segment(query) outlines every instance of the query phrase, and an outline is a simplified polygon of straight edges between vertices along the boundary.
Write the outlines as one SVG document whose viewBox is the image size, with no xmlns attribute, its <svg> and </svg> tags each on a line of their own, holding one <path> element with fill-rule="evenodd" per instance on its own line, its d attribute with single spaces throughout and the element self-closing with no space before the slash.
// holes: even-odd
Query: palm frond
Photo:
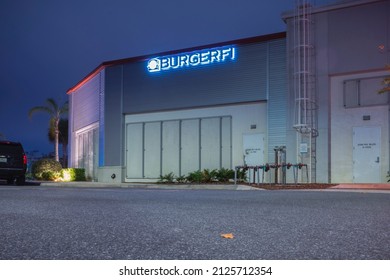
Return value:
<svg viewBox="0 0 390 280">
<path fill-rule="evenodd" d="M 31 108 L 28 113 L 28 114 L 30 118 L 36 113 L 41 112 L 45 112 L 51 114 L 49 115 L 53 115 L 53 111 L 49 108 L 44 106 L 38 106 Z"/>
<path fill-rule="evenodd" d="M 52 108 L 53 110 L 53 112 L 58 112 L 59 110 L 57 102 L 52 98 L 47 98 L 46 102 L 48 106 Z"/>
<path fill-rule="evenodd" d="M 60 109 L 59 107 L 60 116 L 61 115 L 67 113 L 68 113 L 69 109 L 69 104 L 67 100 Z"/>
</svg>

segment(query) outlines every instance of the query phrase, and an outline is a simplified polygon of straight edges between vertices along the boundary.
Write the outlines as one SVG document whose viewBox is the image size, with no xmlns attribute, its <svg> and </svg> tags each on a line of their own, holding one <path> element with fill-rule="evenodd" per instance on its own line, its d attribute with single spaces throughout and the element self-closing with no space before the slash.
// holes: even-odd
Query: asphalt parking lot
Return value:
<svg viewBox="0 0 390 280">
<path fill-rule="evenodd" d="M 188 190 L 121 188 L 66 188 L 35 186 L 14 186 L 0 185 L 0 259 L 186 259 L 361 259 L 390 259 L 390 192 L 287 191 Z M 220 236 L 225 233 L 232 233 L 234 238 L 227 239 Z"/>
</svg>

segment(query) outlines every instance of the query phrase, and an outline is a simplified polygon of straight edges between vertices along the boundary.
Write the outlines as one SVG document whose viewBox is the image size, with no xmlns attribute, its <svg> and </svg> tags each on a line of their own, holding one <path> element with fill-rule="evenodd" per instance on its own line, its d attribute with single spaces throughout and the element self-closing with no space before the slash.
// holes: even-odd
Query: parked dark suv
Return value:
<svg viewBox="0 0 390 280">
<path fill-rule="evenodd" d="M 22 146 L 20 143 L 5 141 L 0 141 L 0 180 L 7 180 L 7 184 L 12 184 L 16 182 L 16 184 L 20 185 L 25 183 L 25 175 L 27 167 L 27 158 L 25 154 Z"/>
</svg>

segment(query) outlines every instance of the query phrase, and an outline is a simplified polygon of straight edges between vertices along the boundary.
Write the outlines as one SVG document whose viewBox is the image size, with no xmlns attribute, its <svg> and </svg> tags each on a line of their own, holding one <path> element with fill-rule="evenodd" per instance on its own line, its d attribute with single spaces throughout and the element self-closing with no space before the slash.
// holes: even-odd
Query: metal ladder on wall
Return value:
<svg viewBox="0 0 390 280">
<path fill-rule="evenodd" d="M 296 8 L 293 20 L 293 81 L 294 89 L 293 89 L 295 101 L 294 106 L 294 127 L 297 132 L 297 161 L 307 165 L 309 174 L 307 183 L 316 182 L 316 151 L 317 145 L 316 140 L 318 136 L 318 121 L 317 114 L 318 108 L 317 104 L 316 91 L 315 59 L 313 35 L 313 27 L 314 23 L 311 15 L 312 5 L 306 0 L 296 0 Z"/>
</svg>

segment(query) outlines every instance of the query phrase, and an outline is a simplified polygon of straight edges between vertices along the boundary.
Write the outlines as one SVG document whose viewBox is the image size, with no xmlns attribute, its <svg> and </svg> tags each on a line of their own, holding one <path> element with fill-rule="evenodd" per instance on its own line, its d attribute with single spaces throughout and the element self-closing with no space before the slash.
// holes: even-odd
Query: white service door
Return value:
<svg viewBox="0 0 390 280">
<path fill-rule="evenodd" d="M 260 134 L 244 134 L 243 137 L 243 149 L 244 163 L 249 166 L 255 166 L 262 165 L 264 162 L 264 135 L 259 133 Z"/>
<path fill-rule="evenodd" d="M 381 127 L 353 127 L 353 183 L 377 183 L 381 182 Z"/>
</svg>

